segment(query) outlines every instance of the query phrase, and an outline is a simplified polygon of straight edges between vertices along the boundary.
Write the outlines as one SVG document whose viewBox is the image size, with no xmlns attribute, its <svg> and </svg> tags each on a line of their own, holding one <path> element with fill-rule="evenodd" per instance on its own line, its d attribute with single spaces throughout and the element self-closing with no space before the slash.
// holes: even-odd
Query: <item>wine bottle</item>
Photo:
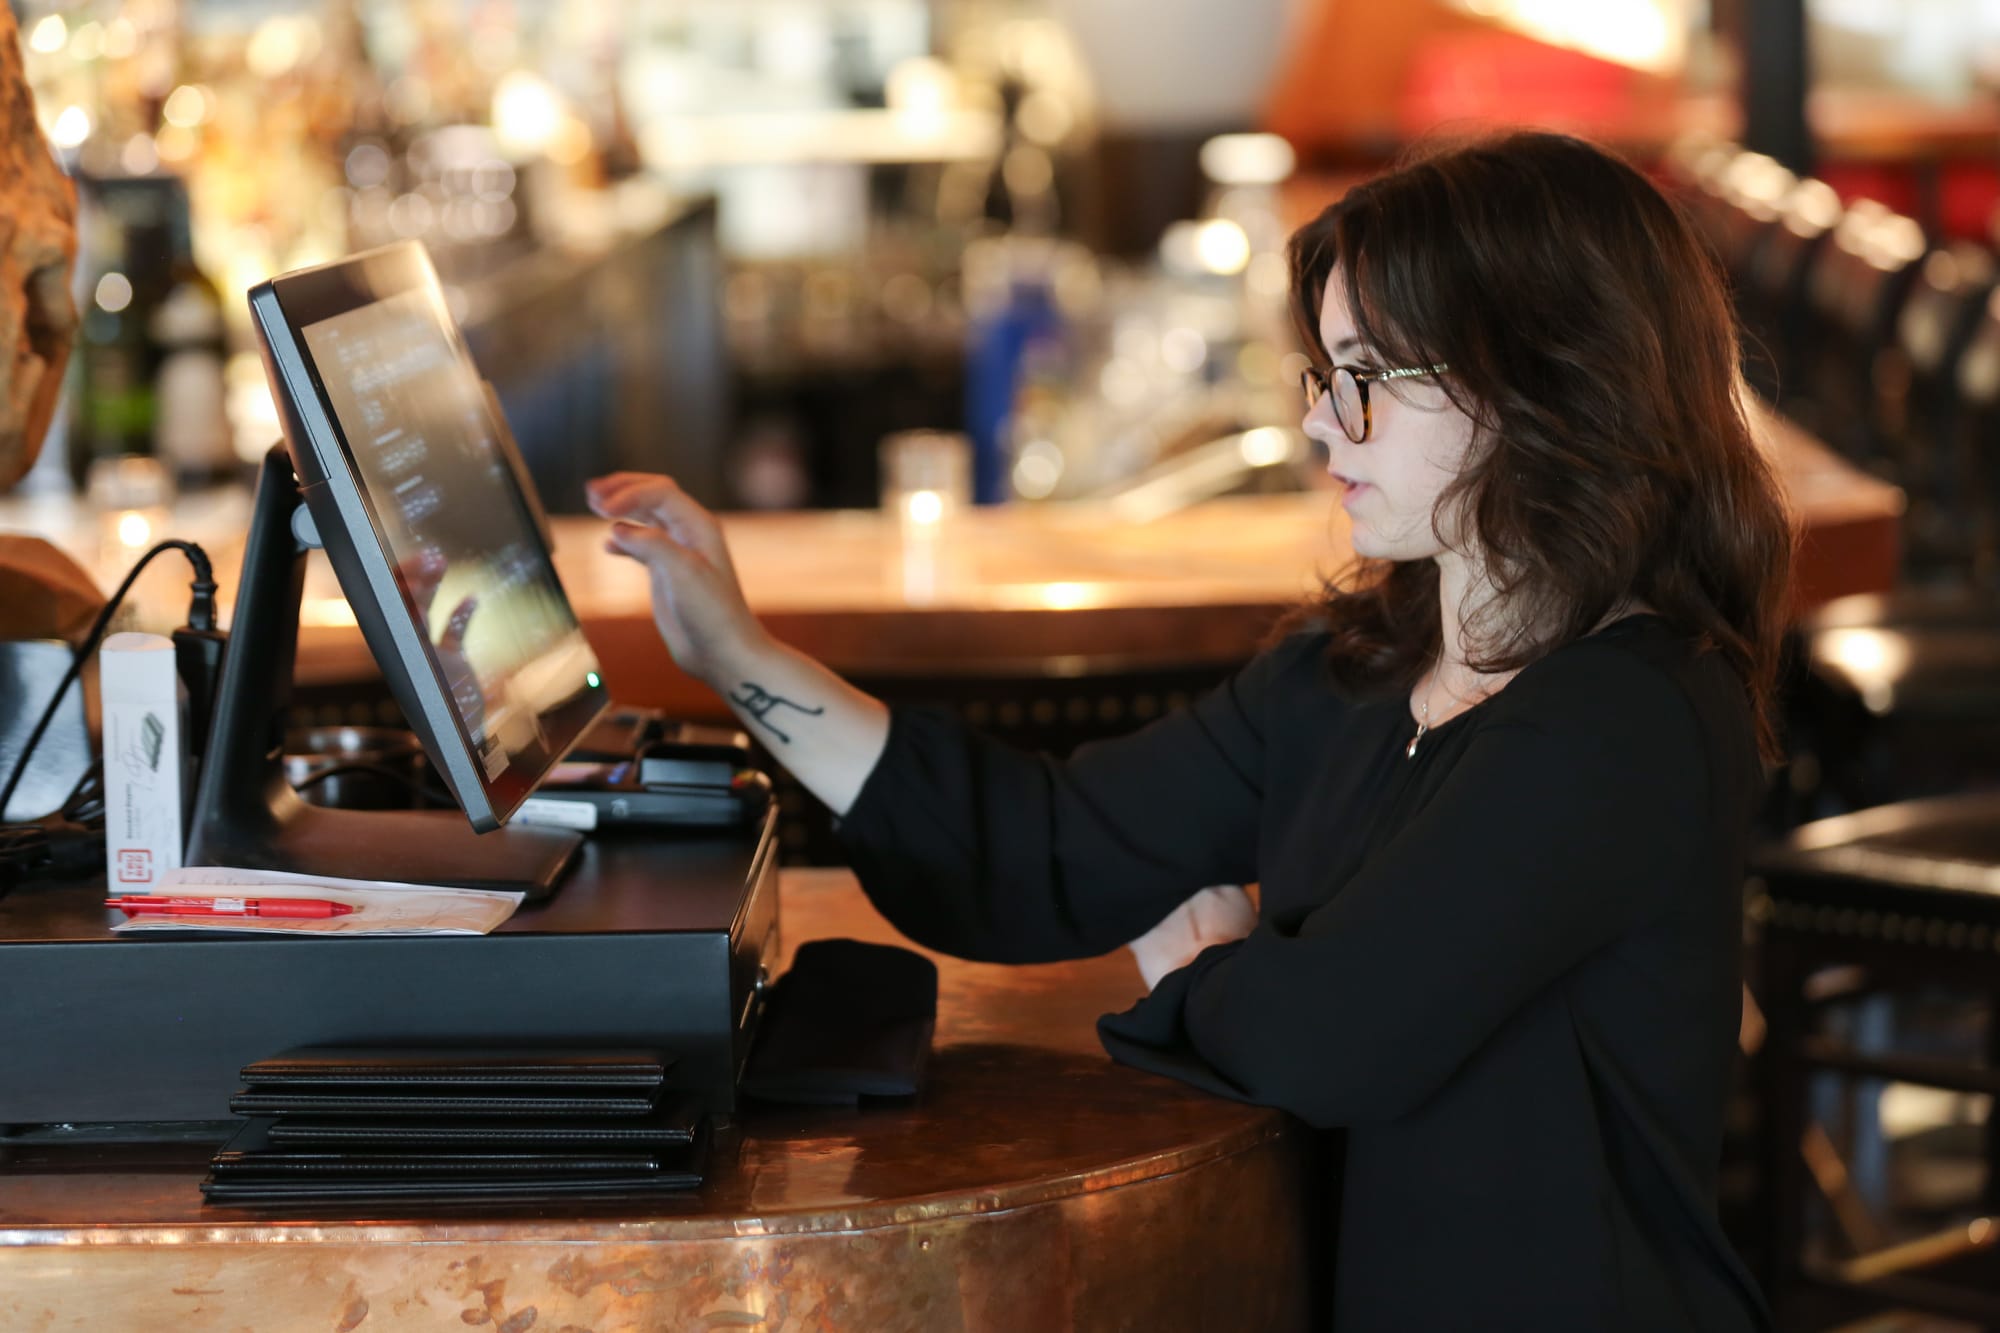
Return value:
<svg viewBox="0 0 2000 1333">
<path fill-rule="evenodd" d="M 154 450 L 183 490 L 218 484 L 232 479 L 242 468 L 235 452 L 228 414 L 225 374 L 227 339 L 219 291 L 188 253 L 177 258 L 165 296 L 150 318 L 149 334 L 157 364 L 154 380 Z"/>
</svg>

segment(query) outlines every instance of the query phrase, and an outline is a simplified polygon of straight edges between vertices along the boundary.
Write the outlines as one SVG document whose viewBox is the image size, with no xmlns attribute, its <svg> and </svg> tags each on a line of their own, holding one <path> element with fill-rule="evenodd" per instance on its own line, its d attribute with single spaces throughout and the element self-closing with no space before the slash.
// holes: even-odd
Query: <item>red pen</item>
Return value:
<svg viewBox="0 0 2000 1333">
<path fill-rule="evenodd" d="M 255 916 L 271 918 L 323 919 L 349 915 L 357 910 L 351 905 L 316 899 L 213 897 L 171 897 L 144 895 L 127 895 L 106 900 L 105 906 L 135 915 L 140 913 L 181 916 Z"/>
</svg>

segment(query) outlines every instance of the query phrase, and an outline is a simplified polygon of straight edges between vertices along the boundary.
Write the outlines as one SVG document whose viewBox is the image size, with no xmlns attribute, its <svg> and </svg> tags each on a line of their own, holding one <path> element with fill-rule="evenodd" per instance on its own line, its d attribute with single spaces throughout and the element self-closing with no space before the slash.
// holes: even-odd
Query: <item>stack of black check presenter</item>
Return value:
<svg viewBox="0 0 2000 1333">
<path fill-rule="evenodd" d="M 243 1068 L 244 1089 L 231 1099 L 231 1109 L 250 1118 L 213 1160 L 200 1188 L 209 1203 L 241 1206 L 452 1201 L 497 1202 L 635 1198 L 699 1189 L 707 1147 L 707 1123 L 691 1097 L 664 1087 L 670 1058 L 657 1051 L 564 1049 L 374 1049 L 321 1047 L 296 1049 Z"/>
</svg>

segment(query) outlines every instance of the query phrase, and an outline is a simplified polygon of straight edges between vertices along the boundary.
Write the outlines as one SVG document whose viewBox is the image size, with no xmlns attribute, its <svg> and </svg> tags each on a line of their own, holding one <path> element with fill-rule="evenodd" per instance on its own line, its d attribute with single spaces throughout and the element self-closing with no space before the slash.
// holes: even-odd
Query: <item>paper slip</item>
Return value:
<svg viewBox="0 0 2000 1333">
<path fill-rule="evenodd" d="M 321 919 L 273 918 L 249 916 L 187 916 L 140 913 L 112 926 L 113 934 L 185 931 L 309 935 L 477 935 L 489 933 L 513 914 L 525 895 L 519 892 L 479 890 L 385 881 L 308 876 L 286 872 L 196 865 L 164 872 L 153 892 L 165 896 L 322 899 L 354 907 L 350 915 Z"/>
</svg>

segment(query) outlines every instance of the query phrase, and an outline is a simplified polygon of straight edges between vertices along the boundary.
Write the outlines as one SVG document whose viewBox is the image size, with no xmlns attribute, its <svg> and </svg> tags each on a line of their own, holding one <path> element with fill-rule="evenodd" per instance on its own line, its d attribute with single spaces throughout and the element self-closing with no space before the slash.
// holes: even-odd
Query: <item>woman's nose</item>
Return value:
<svg viewBox="0 0 2000 1333">
<path fill-rule="evenodd" d="M 1301 420 L 1301 432 L 1325 449 L 1330 447 L 1336 434 L 1344 438 L 1345 434 L 1332 416 L 1329 397 L 1322 396 L 1319 400 L 1308 408 Z"/>
</svg>

